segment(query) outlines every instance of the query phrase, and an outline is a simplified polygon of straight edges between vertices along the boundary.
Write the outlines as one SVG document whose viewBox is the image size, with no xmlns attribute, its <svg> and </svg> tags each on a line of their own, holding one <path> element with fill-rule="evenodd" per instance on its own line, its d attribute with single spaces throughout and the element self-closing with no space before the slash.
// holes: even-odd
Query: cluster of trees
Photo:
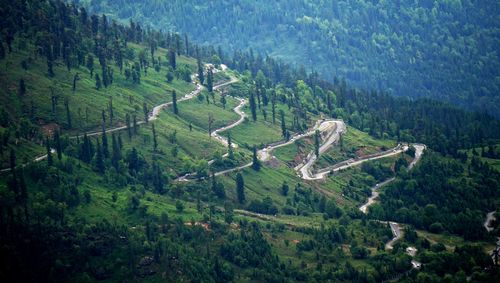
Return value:
<svg viewBox="0 0 500 283">
<path fill-rule="evenodd" d="M 416 97 L 429 96 L 455 103 L 468 108 L 483 109 L 494 115 L 499 114 L 499 102 L 495 96 L 499 89 L 495 79 L 499 66 L 495 51 L 500 41 L 495 30 L 497 2 L 490 0 L 477 3 L 470 1 L 440 1 L 385 2 L 361 0 L 337 0 L 314 3 L 301 1 L 273 2 L 265 1 L 207 2 L 196 0 L 173 3 L 166 3 L 155 1 L 131 1 L 116 0 L 103 2 L 93 1 L 87 6 L 92 12 L 110 13 L 121 19 L 133 19 L 159 28 L 173 27 L 196 36 L 198 41 L 223 46 L 227 51 L 251 48 L 262 53 L 271 53 L 318 71 L 329 80 L 334 76 L 344 77 L 357 86 L 389 90 L 395 94 Z M 206 18 L 205 25 L 198 25 L 192 18 Z M 207 27 L 212 28 L 214 32 L 207 32 Z"/>
<path fill-rule="evenodd" d="M 399 174 L 401 178 L 390 184 L 381 196 L 380 206 L 376 205 L 370 209 L 370 216 L 380 219 L 388 219 L 411 224 L 420 229 L 426 229 L 432 232 L 439 233 L 446 231 L 461 235 L 466 239 L 475 240 L 484 238 L 486 234 L 482 225 L 487 212 L 493 210 L 495 206 L 495 200 L 500 197 L 499 184 L 500 173 L 476 157 L 464 164 L 457 160 L 443 158 L 434 152 L 426 152 L 418 166 L 408 173 L 404 171 Z"/>
<path fill-rule="evenodd" d="M 84 135 L 74 139 L 61 135 L 58 129 L 43 139 L 47 155 L 46 161 L 22 169 L 17 167 L 16 152 L 8 150 L 20 138 L 32 138 L 36 131 L 34 110 L 21 113 L 22 119 L 16 119 L 2 107 L 0 114 L 0 125 L 2 129 L 1 154 L 10 153 L 11 172 L 1 177 L 0 200 L 1 257 L 9 274 L 20 273 L 28 266 L 34 266 L 33 272 L 24 276 L 49 280 L 61 273 L 67 274 L 62 280 L 112 279 L 118 281 L 135 276 L 148 276 L 164 270 L 158 267 L 166 267 L 166 276 L 171 281 L 195 280 L 221 282 L 234 280 L 233 265 L 255 281 L 276 281 L 279 277 L 299 280 L 352 280 L 365 281 L 374 275 L 378 280 L 387 277 L 356 270 L 350 263 L 328 270 L 318 266 L 314 275 L 307 274 L 303 268 L 281 262 L 266 241 L 257 224 L 238 223 L 242 233 L 229 233 L 228 226 L 232 221 L 231 204 L 223 184 L 213 176 L 204 182 L 182 185 L 170 183 L 167 174 L 196 171 L 199 178 L 208 176 L 206 162 L 183 162 L 186 168 L 174 168 L 178 160 L 168 165 L 160 158 L 159 133 L 153 122 L 148 123 L 149 107 L 144 102 L 142 110 L 146 124 L 139 131 L 137 113 L 124 115 L 125 128 L 122 132 L 106 133 L 106 127 L 118 119 L 111 99 L 102 114 L 102 133 L 94 136 Z M 89 16 L 85 9 L 55 1 L 29 1 L 2 3 L 0 54 L 11 51 L 12 40 L 33 40 L 37 54 L 47 62 L 47 74 L 52 76 L 54 64 L 64 63 L 68 69 L 84 64 L 99 87 L 106 87 L 113 83 L 112 64 L 122 70 L 126 79 L 138 83 L 151 66 L 156 72 L 163 65 L 168 65 L 167 78 L 175 76 L 190 80 L 191 71 L 176 62 L 176 56 L 183 54 L 197 57 L 199 78 L 213 89 L 213 73 L 209 70 L 205 78 L 201 58 L 224 62 L 244 73 L 244 87 L 250 99 L 252 119 L 268 119 L 265 107 L 271 106 L 272 123 L 281 123 L 282 135 L 287 140 L 291 131 L 298 132 L 305 130 L 311 122 L 311 113 L 343 118 L 361 129 L 367 129 L 373 136 L 395 138 L 405 141 L 421 140 L 439 152 L 455 155 L 458 148 L 489 145 L 500 134 L 498 122 L 485 115 L 464 112 L 440 103 L 424 100 L 416 102 L 393 98 L 385 94 L 351 89 L 342 80 L 332 84 L 320 79 L 317 73 L 308 74 L 302 69 L 295 69 L 279 61 L 237 51 L 232 58 L 212 47 L 199 48 L 177 34 L 167 34 L 145 29 L 135 22 L 122 26 L 102 16 Z M 416 195 L 395 190 L 394 195 L 387 194 L 390 201 L 382 200 L 382 209 L 377 218 L 399 213 L 403 205 L 411 207 L 405 217 L 397 220 L 435 231 L 445 230 L 463 234 L 467 223 L 477 223 L 481 209 L 493 207 L 486 200 L 498 197 L 493 188 L 498 185 L 491 169 L 477 158 L 472 158 L 470 168 L 459 167 L 455 164 L 427 165 L 426 173 L 406 174 L 400 169 L 404 183 L 417 182 Z M 368 252 L 359 242 L 353 242 L 352 230 L 346 232 L 348 213 L 335 202 L 298 184 L 292 189 L 285 183 L 278 189 L 286 198 L 286 206 L 280 207 L 269 198 L 255 200 L 246 196 L 243 175 L 236 174 L 235 201 L 242 207 L 259 213 L 299 215 L 322 213 L 325 219 L 336 219 L 345 225 L 329 228 L 317 233 L 315 239 L 298 245 L 300 252 L 318 251 L 329 244 L 350 244 L 352 256 L 361 259 L 371 259 Z M 119 200 L 118 193 L 127 188 L 125 214 L 139 229 L 133 230 L 105 222 L 89 224 L 75 212 L 93 202 L 94 193 L 104 188 L 87 189 L 102 181 L 110 185 L 112 206 Z M 204 224 L 210 223 L 208 230 L 193 222 L 189 227 L 180 219 L 172 220 L 165 213 L 160 217 L 150 214 L 144 200 L 147 191 L 173 197 L 178 214 L 186 210 L 185 201 L 196 201 L 200 214 L 208 202 L 209 216 L 204 217 Z M 463 205 L 470 192 L 464 190 L 450 196 L 447 192 L 457 190 L 459 181 L 475 189 L 481 187 L 479 196 L 485 200 Z M 363 170 L 380 180 L 391 174 L 386 167 L 376 164 L 363 166 Z M 455 196 L 449 211 L 435 214 L 435 208 L 425 205 Z M 123 145 L 141 136 L 153 140 L 149 149 Z M 71 117 L 69 102 L 65 99 L 66 115 L 65 126 L 69 129 L 82 118 Z M 126 42 L 138 43 L 148 48 L 136 56 L 131 54 Z M 279 103 L 288 106 L 293 116 L 292 124 L 285 123 L 285 112 L 276 110 Z M 222 201 L 226 210 L 225 225 L 213 217 Z M 168 62 L 163 63 L 156 53 L 158 47 L 169 48 Z M 407 262 L 406 258 L 397 261 L 387 276 L 403 268 Z M 387 237 L 387 228 L 375 227 L 377 238 Z M 58 95 L 51 96 L 52 117 L 57 109 Z M 253 169 L 258 172 L 261 167 L 253 147 Z M 458 175 L 466 169 L 471 173 L 466 182 L 462 182 Z M 172 112 L 178 114 L 177 95 L 174 91 Z M 444 185 L 444 176 L 452 176 L 455 181 Z M 26 91 L 24 81 L 19 82 L 19 93 Z M 176 144 L 176 132 L 170 134 L 170 143 Z M 381 264 L 394 258 L 372 259 Z M 94 57 L 99 60 L 100 70 L 95 71 Z M 449 184 L 442 196 L 437 188 Z M 73 90 L 77 87 L 78 77 L 73 77 Z M 151 151 L 154 158 L 146 159 L 146 151 Z M 457 219 L 449 216 L 461 209 Z M 496 153 L 490 146 L 484 154 Z M 143 257 L 151 254 L 153 264 Z M 319 137 L 317 133 L 316 150 L 318 154 Z M 402 204 L 393 200 L 402 196 Z M 36 257 L 30 256 L 31 251 L 38 252 Z M 91 262 L 84 267 L 78 262 Z M 397 167 L 406 166 L 402 160 Z M 229 146 L 230 156 L 234 154 Z"/>
</svg>

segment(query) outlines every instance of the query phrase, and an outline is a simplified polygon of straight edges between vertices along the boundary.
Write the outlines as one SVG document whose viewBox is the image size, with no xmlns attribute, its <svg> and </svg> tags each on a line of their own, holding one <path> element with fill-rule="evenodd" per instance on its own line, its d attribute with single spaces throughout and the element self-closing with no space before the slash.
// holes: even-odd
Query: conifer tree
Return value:
<svg viewBox="0 0 500 283">
<path fill-rule="evenodd" d="M 257 119 L 257 109 L 255 98 L 255 96 L 253 92 L 250 95 L 250 107 L 252 116 L 252 120 L 255 122 Z"/>
<path fill-rule="evenodd" d="M 177 99 L 176 91 L 174 90 L 173 89 L 172 96 L 172 102 L 173 110 L 174 114 L 178 115 Z"/>
<path fill-rule="evenodd" d="M 177 66 L 176 59 L 176 54 L 174 49 L 170 48 L 169 51 L 169 63 L 172 68 L 173 69 L 175 70 Z"/>
<path fill-rule="evenodd" d="M 212 92 L 213 90 L 213 75 L 212 68 L 210 68 L 208 69 L 207 78 L 207 88 L 209 92 Z"/>
<path fill-rule="evenodd" d="M 143 102 L 143 108 L 144 120 L 147 124 L 149 120 L 149 112 L 146 102 Z"/>
<path fill-rule="evenodd" d="M 95 82 L 96 80 L 95 86 L 97 90 L 100 90 L 102 86 L 102 84 L 99 74 L 96 73 L 95 76 Z"/>
<path fill-rule="evenodd" d="M 121 150 L 115 134 L 113 132 L 112 135 L 112 151 L 111 162 L 113 166 L 117 171 L 119 168 L 119 162 L 121 159 Z"/>
<path fill-rule="evenodd" d="M 287 135 L 287 132 L 285 120 L 285 115 L 283 110 L 280 110 L 281 124 L 282 135 L 285 139 Z"/>
<path fill-rule="evenodd" d="M 232 144 L 232 140 L 230 132 L 229 131 L 227 139 L 228 143 L 228 155 L 229 159 L 233 160 L 234 158 L 234 154 Z"/>
<path fill-rule="evenodd" d="M 50 144 L 49 138 L 47 136 L 46 139 L 46 146 L 47 160 L 47 164 L 50 166 L 54 165 L 53 164 L 52 154 Z"/>
<path fill-rule="evenodd" d="M 314 137 L 315 147 L 315 152 L 316 158 L 319 158 L 320 141 L 320 134 L 319 130 L 316 130 L 315 133 Z"/>
<path fill-rule="evenodd" d="M 236 190 L 238 202 L 241 204 L 244 204 L 245 202 L 245 195 L 244 182 L 243 175 L 242 177 L 241 173 L 237 173 L 236 178 Z"/>
<path fill-rule="evenodd" d="M 98 139 L 96 140 L 97 144 L 97 148 L 95 160 L 96 164 L 97 171 L 101 174 L 104 174 L 105 170 L 104 158 L 103 155 L 102 148 L 100 144 Z"/>
<path fill-rule="evenodd" d="M 104 125 L 103 123 L 102 130 L 101 138 L 102 140 L 102 151 L 104 159 L 109 157 L 109 151 L 107 135 L 106 130 Z"/>
<path fill-rule="evenodd" d="M 156 153 L 158 145 L 157 138 L 157 136 L 154 123 L 150 124 L 152 125 L 153 143 L 154 148 L 153 148 Z"/>
<path fill-rule="evenodd" d="M 130 115 L 127 113 L 125 117 L 125 120 L 127 132 L 129 139 L 130 141 L 132 137 L 132 134 L 130 122 L 131 122 L 130 119 Z"/>
<path fill-rule="evenodd" d="M 61 160 L 62 158 L 62 151 L 60 138 L 60 134 L 59 130 L 56 130 L 54 136 L 54 142 L 56 149 L 57 156 L 58 160 Z"/>
<path fill-rule="evenodd" d="M 72 128 L 72 119 L 69 105 L 69 101 L 67 97 L 64 102 L 66 111 L 66 116 L 68 128 Z"/>
<path fill-rule="evenodd" d="M 21 78 L 19 82 L 19 94 L 20 96 L 24 96 L 26 92 L 26 87 L 24 79 Z"/>
<path fill-rule="evenodd" d="M 261 166 L 259 159 L 258 160 L 257 148 L 255 145 L 253 148 L 253 154 L 252 169 L 256 170 L 254 171 L 259 171 Z"/>
</svg>

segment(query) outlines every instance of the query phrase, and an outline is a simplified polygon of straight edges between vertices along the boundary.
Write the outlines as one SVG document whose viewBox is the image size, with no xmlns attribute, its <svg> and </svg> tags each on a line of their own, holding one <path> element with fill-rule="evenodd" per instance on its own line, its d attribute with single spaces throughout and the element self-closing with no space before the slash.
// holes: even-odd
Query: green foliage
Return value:
<svg viewBox="0 0 500 283">
<path fill-rule="evenodd" d="M 494 115 L 498 115 L 500 106 L 495 96 L 499 91 L 496 79 L 499 61 L 495 54 L 499 41 L 495 11 L 499 8 L 496 1 L 489 0 L 479 3 L 468 1 L 413 1 L 400 3 L 377 1 L 323 1 L 319 2 L 303 1 L 284 2 L 280 1 L 239 1 L 207 3 L 199 0 L 190 0 L 176 3 L 140 1 L 91 1 L 89 8 L 98 13 L 111 13 L 123 20 L 136 19 L 159 28 L 176 27 L 196 37 L 199 42 L 205 42 L 231 49 L 252 49 L 260 53 L 271 54 L 298 65 L 304 65 L 319 72 L 328 79 L 335 75 L 343 77 L 358 86 L 387 90 L 395 94 L 416 97 L 428 96 L 455 103 L 464 107 L 485 110 Z M 203 26 L 191 19 L 204 19 Z M 207 32 L 207 27 L 213 27 L 213 32 Z M 225 56 L 216 56 L 223 60 Z"/>
</svg>

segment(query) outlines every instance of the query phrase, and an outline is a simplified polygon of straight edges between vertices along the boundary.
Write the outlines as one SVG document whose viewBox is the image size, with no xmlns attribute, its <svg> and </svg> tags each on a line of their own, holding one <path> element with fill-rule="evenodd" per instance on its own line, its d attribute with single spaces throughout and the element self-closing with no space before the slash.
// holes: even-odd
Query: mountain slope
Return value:
<svg viewBox="0 0 500 283">
<path fill-rule="evenodd" d="M 496 116 L 500 113 L 499 56 L 499 16 L 500 4 L 495 0 L 479 1 L 397 1 L 336 0 L 332 1 L 215 1 L 209 2 L 196 0 L 184 1 L 142 1 L 109 0 L 105 1 L 84 1 L 91 12 L 111 14 L 125 21 L 130 19 L 165 30 L 175 29 L 196 36 L 196 42 L 223 46 L 226 51 L 251 48 L 260 53 L 271 55 L 320 72 L 324 78 L 343 77 L 358 86 L 383 90 L 394 94 L 415 97 L 430 97 L 451 102 L 465 108 L 482 110 Z"/>
</svg>

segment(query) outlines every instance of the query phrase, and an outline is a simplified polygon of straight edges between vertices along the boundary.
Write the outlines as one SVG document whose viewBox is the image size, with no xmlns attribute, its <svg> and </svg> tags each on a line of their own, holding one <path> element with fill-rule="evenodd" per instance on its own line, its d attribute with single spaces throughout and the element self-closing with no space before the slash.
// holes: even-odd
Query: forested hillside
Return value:
<svg viewBox="0 0 500 283">
<path fill-rule="evenodd" d="M 307 73 L 282 61 L 245 52 L 227 55 L 225 46 L 197 45 L 198 38 L 147 28 L 135 21 L 120 24 L 113 16 L 92 13 L 78 5 L 56 0 L 0 0 L 0 282 L 379 282 L 397 279 L 406 282 L 497 282 L 500 277 L 499 258 L 490 258 L 500 232 L 500 180 L 497 165 L 500 159 L 500 122 L 487 114 L 467 111 L 436 100 L 396 98 L 383 92 L 354 88 L 344 80 L 325 81 L 316 73 Z"/>
<path fill-rule="evenodd" d="M 81 1 L 86 4 L 90 11 L 98 13 L 109 13 L 124 21 L 130 19 L 165 30 L 173 29 L 196 36 L 196 42 L 221 46 L 225 50 L 245 50 L 253 48 L 255 56 L 268 54 L 319 72 L 324 78 L 332 80 L 334 76 L 343 77 L 357 86 L 379 89 L 393 94 L 414 97 L 426 96 L 450 102 L 468 108 L 484 110 L 498 117 L 500 112 L 499 57 L 499 2 L 494 0 L 478 1 L 461 0 L 449 1 L 387 1 L 345 0 L 311 1 L 307 0 L 281 1 L 201 1 L 197 0 L 181 1 L 133 1 L 121 0 L 89 1 Z"/>
</svg>

